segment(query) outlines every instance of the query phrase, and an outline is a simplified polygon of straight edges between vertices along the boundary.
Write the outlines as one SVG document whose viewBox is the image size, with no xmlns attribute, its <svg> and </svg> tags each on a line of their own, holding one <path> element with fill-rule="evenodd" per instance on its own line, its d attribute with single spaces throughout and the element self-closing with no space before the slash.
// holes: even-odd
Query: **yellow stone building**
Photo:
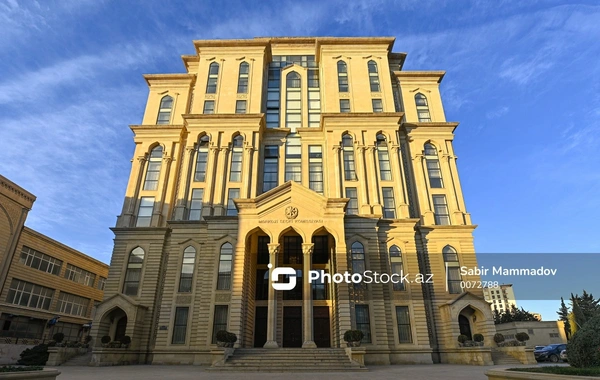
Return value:
<svg viewBox="0 0 600 380">
<path fill-rule="evenodd" d="M 131 126 L 136 144 L 123 209 L 114 229 L 115 242 L 104 302 L 99 306 L 92 333 L 98 338 L 107 335 L 114 339 L 119 325 L 133 341 L 126 362 L 209 364 L 219 329 L 237 334 L 236 348 L 288 347 L 323 348 L 345 347 L 344 332 L 350 329 L 362 330 L 366 363 L 490 362 L 489 349 L 477 348 L 478 355 L 469 355 L 457 342 L 458 335 L 481 333 L 489 343 L 495 332 L 490 309 L 480 288 L 463 292 L 460 281 L 476 281 L 478 276 L 461 277 L 458 268 L 477 266 L 473 242 L 473 225 L 463 199 L 452 141 L 458 123 L 446 121 L 439 88 L 444 72 L 402 71 L 406 54 L 392 52 L 394 38 L 291 38 L 194 41 L 196 54 L 182 56 L 187 73 L 144 75 L 150 90 L 142 124 Z M 352 283 L 327 281 L 327 275 L 368 272 L 382 274 L 408 274 L 409 283 Z M 270 273 L 277 267 L 292 268 L 289 275 L 275 279 L 282 283 L 298 280 L 293 290 L 275 290 Z M 121 360 L 99 346 L 92 361 L 99 366 Z M 307 273 L 321 273 L 309 284 Z"/>
</svg>

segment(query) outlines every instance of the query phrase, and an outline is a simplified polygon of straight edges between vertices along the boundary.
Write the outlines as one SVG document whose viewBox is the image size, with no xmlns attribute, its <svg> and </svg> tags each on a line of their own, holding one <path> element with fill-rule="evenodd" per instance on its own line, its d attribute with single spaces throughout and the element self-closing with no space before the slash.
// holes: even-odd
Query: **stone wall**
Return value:
<svg viewBox="0 0 600 380">
<path fill-rule="evenodd" d="M 64 363 L 73 357 L 82 355 L 87 354 L 88 348 L 62 347 L 50 347 L 48 349 L 49 357 L 46 366 L 58 366 Z"/>
<path fill-rule="evenodd" d="M 0 365 L 15 364 L 20 359 L 20 355 L 26 348 L 31 348 L 35 345 L 13 344 L 0 344 Z"/>
</svg>

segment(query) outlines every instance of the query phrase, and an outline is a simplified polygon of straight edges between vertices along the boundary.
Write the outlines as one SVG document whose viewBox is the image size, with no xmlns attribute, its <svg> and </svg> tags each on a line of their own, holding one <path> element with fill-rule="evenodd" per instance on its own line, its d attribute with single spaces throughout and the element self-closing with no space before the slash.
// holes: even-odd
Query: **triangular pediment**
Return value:
<svg viewBox="0 0 600 380">
<path fill-rule="evenodd" d="M 482 297 L 480 297 L 470 292 L 464 292 L 459 295 L 453 299 L 445 303 L 447 305 L 453 305 L 460 301 L 475 301 L 479 302 L 481 301 L 488 302 Z"/>
</svg>

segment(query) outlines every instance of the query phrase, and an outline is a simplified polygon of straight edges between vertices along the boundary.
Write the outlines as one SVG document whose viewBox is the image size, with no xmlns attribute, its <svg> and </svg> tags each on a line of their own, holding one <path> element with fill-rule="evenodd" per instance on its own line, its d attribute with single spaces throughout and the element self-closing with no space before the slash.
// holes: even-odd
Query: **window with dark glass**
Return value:
<svg viewBox="0 0 600 380">
<path fill-rule="evenodd" d="M 390 258 L 391 270 L 392 274 L 397 274 L 396 278 L 401 278 L 403 273 L 403 269 L 402 254 L 400 249 L 395 244 L 390 248 L 389 253 Z M 393 291 L 401 291 L 405 290 L 405 284 L 399 280 L 397 283 L 393 283 Z"/>
<path fill-rule="evenodd" d="M 346 188 L 346 198 L 349 198 L 346 209 L 346 214 L 349 215 L 357 215 L 359 212 L 358 207 L 357 188 L 353 187 L 350 187 Z"/>
<path fill-rule="evenodd" d="M 143 263 L 145 255 L 144 251 L 141 247 L 137 247 L 130 252 L 127 265 L 123 287 L 123 294 L 137 296 L 140 282 Z"/>
<path fill-rule="evenodd" d="M 230 188 L 228 192 L 228 198 L 226 214 L 228 216 L 237 216 L 238 212 L 234 202 L 233 203 L 233 199 L 238 199 L 240 196 L 240 189 L 238 188 Z"/>
<path fill-rule="evenodd" d="M 246 112 L 247 101 L 245 100 L 237 100 L 236 103 L 236 109 L 235 113 L 238 114 L 245 114 Z"/>
<path fill-rule="evenodd" d="M 206 92 L 208 94 L 212 94 L 216 93 L 218 79 L 219 71 L 219 64 L 215 62 L 212 62 L 209 67 L 209 72 L 207 85 Z"/>
<path fill-rule="evenodd" d="M 373 112 L 375 113 L 379 113 L 383 112 L 383 108 L 382 101 L 381 99 L 372 99 L 372 104 Z"/>
<path fill-rule="evenodd" d="M 286 182 L 291 180 L 302 184 L 302 177 L 301 168 L 302 170 L 301 151 L 302 149 L 300 136 L 297 134 L 291 134 L 287 136 L 285 145 L 286 149 L 285 166 L 285 180 Z"/>
<path fill-rule="evenodd" d="M 394 196 L 393 187 L 382 187 L 383 203 L 383 217 L 387 218 L 396 219 L 396 212 Z"/>
<path fill-rule="evenodd" d="M 308 117 L 309 127 L 319 127 L 320 123 L 321 103 L 320 97 L 319 76 L 319 72 L 317 68 L 307 70 L 308 80 Z"/>
<path fill-rule="evenodd" d="M 255 300 L 268 300 L 269 275 L 269 269 L 256 269 L 256 279 Z"/>
<path fill-rule="evenodd" d="M 186 340 L 187 324 L 188 320 L 189 308 L 187 307 L 176 307 L 174 320 L 172 340 L 172 344 L 185 344 Z"/>
<path fill-rule="evenodd" d="M 302 238 L 299 236 L 284 236 L 284 264 L 302 264 L 302 259 L 303 255 L 302 250 Z"/>
<path fill-rule="evenodd" d="M 422 93 L 419 93 L 415 95 L 415 100 L 419 122 L 431 122 L 431 118 L 427 99 Z"/>
<path fill-rule="evenodd" d="M 231 243 L 226 243 L 221 246 L 220 252 L 218 272 L 217 290 L 230 290 L 231 286 L 231 273 L 232 265 L 233 247 Z"/>
<path fill-rule="evenodd" d="M 167 95 L 162 98 L 160 103 L 158 116 L 157 121 L 157 125 L 169 124 L 170 122 L 171 115 L 173 103 L 173 98 Z"/>
<path fill-rule="evenodd" d="M 27 307 L 39 309 L 49 310 L 54 293 L 54 289 L 52 289 L 42 286 L 13 278 L 10 286 L 6 300 L 7 303 Z"/>
<path fill-rule="evenodd" d="M 217 340 L 216 337 L 218 331 L 227 330 L 228 309 L 228 305 L 215 305 L 214 314 L 213 327 L 212 344 L 216 344 Z"/>
<path fill-rule="evenodd" d="M 350 100 L 348 99 L 340 99 L 340 112 L 343 113 L 347 113 L 351 112 L 350 105 Z"/>
<path fill-rule="evenodd" d="M 270 241 L 269 237 L 267 236 L 260 236 L 259 235 L 258 240 L 257 264 L 268 264 L 270 259 L 269 256 L 268 245 Z"/>
<path fill-rule="evenodd" d="M 69 280 L 76 282 L 83 285 L 90 286 L 94 286 L 96 276 L 95 274 L 71 264 L 67 264 L 67 266 L 64 277 Z"/>
<path fill-rule="evenodd" d="M 355 309 L 356 329 L 362 331 L 364 335 L 361 342 L 366 343 L 371 343 L 370 317 L 369 316 L 369 305 L 362 305 L 358 304 L 360 305 L 355 305 Z"/>
<path fill-rule="evenodd" d="M 233 139 L 231 161 L 230 178 L 228 179 L 232 182 L 240 182 L 241 180 L 242 165 L 243 143 L 243 138 L 240 134 Z"/>
<path fill-rule="evenodd" d="M 433 188 L 443 188 L 443 183 L 441 174 L 441 170 L 436 148 L 431 144 L 427 143 L 429 144 L 425 144 L 425 148 L 424 150 L 429 181 L 430 187 Z"/>
<path fill-rule="evenodd" d="M 365 263 L 365 255 L 364 246 L 359 242 L 354 242 L 351 246 L 351 254 L 352 272 L 361 274 L 365 272 L 366 268 Z"/>
<path fill-rule="evenodd" d="M 412 343 L 412 334 L 411 330 L 409 309 L 408 306 L 396 306 L 396 314 L 398 330 L 399 338 L 399 343 Z"/>
<path fill-rule="evenodd" d="M 447 281 L 448 290 L 450 294 L 459 294 L 463 292 L 461 285 L 462 278 L 460 271 L 460 266 L 457 252 L 453 247 L 449 246 L 445 246 L 442 251 L 443 256 L 447 271 Z"/>
<path fill-rule="evenodd" d="M 388 147 L 386 139 L 383 134 L 378 134 L 376 138 L 376 142 L 378 157 L 380 173 L 380 177 L 382 181 L 391 181 L 392 179 L 391 168 Z"/>
<path fill-rule="evenodd" d="M 214 114 L 215 112 L 215 104 L 214 100 L 206 100 L 204 103 L 203 114 Z"/>
<path fill-rule="evenodd" d="M 274 62 L 269 65 L 268 78 L 266 123 L 268 128 L 277 128 L 279 124 L 280 96 L 280 88 L 281 72 L 279 66 L 280 62 Z"/>
<path fill-rule="evenodd" d="M 163 151 L 162 146 L 159 145 L 152 149 L 149 156 L 148 163 L 146 171 L 146 176 L 143 188 L 143 190 L 155 190 L 158 188 L 158 184 L 161 166 L 162 161 Z"/>
<path fill-rule="evenodd" d="M 435 225 L 450 225 L 450 217 L 446 201 L 446 197 L 443 195 L 432 195 L 435 219 Z"/>
<path fill-rule="evenodd" d="M 264 154 L 263 183 L 263 193 L 277 187 L 278 183 L 278 165 L 279 147 L 275 145 L 267 145 L 264 150 Z"/>
<path fill-rule="evenodd" d="M 353 142 L 353 138 L 349 134 L 345 134 L 342 138 L 342 147 L 344 167 L 344 174 L 345 180 L 355 180 L 357 179 L 355 171 L 354 148 Z"/>
<path fill-rule="evenodd" d="M 371 92 L 380 92 L 380 85 L 378 71 L 377 63 L 372 60 L 368 62 L 368 66 L 369 78 Z"/>
<path fill-rule="evenodd" d="M 141 197 L 138 210 L 138 213 L 136 221 L 136 227 L 149 227 L 151 223 L 152 216 L 154 204 L 154 197 Z"/>
<path fill-rule="evenodd" d="M 325 300 L 329 299 L 328 294 L 328 290 L 327 283 L 321 275 L 321 271 L 319 271 L 319 277 L 311 282 L 312 290 L 312 300 Z M 324 270 L 324 273 L 328 273 L 330 271 Z"/>
<path fill-rule="evenodd" d="M 60 313 L 68 314 L 81 317 L 86 317 L 88 308 L 89 307 L 90 299 L 61 291 L 60 293 L 58 302 L 56 307 L 56 311 Z"/>
<path fill-rule="evenodd" d="M 290 128 L 292 132 L 295 132 L 297 128 L 301 127 L 302 118 L 301 120 L 302 110 L 301 105 L 302 101 L 301 96 L 301 76 L 296 72 L 289 72 L 286 77 L 286 128 Z"/>
<path fill-rule="evenodd" d="M 200 182 L 204 182 L 206 177 L 207 164 L 208 160 L 209 144 L 209 136 L 205 135 L 200 140 L 198 145 L 194 181 Z"/>
<path fill-rule="evenodd" d="M 349 90 L 348 79 L 347 64 L 343 61 L 338 61 L 337 63 L 338 77 L 338 88 L 339 92 L 348 92 Z"/>
<path fill-rule="evenodd" d="M 249 64 L 245 62 L 240 63 L 239 71 L 238 86 L 237 93 L 240 94 L 244 94 L 248 92 L 249 69 Z"/>
<path fill-rule="evenodd" d="M 323 186 L 323 170 L 322 147 L 319 145 L 310 145 L 309 148 L 309 188 L 318 193 L 323 194 L 324 189 Z"/>
<path fill-rule="evenodd" d="M 190 201 L 189 211 L 189 215 L 188 220 L 196 221 L 201 219 L 202 210 L 203 202 L 203 189 L 193 189 Z"/>
<path fill-rule="evenodd" d="M 296 285 L 293 289 L 289 290 L 283 292 L 283 300 L 303 300 L 303 288 L 305 285 L 302 276 L 302 270 L 297 269 L 295 277 L 296 277 Z M 290 283 L 290 275 L 283 275 L 284 279 L 283 282 Z"/>
<path fill-rule="evenodd" d="M 196 250 L 193 246 L 188 246 L 184 251 L 181 269 L 179 285 L 179 292 L 192 292 L 192 283 L 194 271 L 196 254 Z"/>
<path fill-rule="evenodd" d="M 43 272 L 50 273 L 59 276 L 63 262 L 60 260 L 25 246 L 23 246 L 21 251 L 20 262 L 25 265 Z"/>
<path fill-rule="evenodd" d="M 328 244 L 329 240 L 327 235 L 322 236 L 312 236 L 312 243 L 314 244 L 313 248 L 312 261 L 313 264 L 327 264 L 329 260 L 329 249 Z"/>
</svg>

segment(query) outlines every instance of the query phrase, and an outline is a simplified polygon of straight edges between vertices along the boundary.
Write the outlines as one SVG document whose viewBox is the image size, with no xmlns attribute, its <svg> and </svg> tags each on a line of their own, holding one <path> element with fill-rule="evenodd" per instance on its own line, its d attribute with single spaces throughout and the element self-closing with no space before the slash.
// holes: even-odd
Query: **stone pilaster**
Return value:
<svg viewBox="0 0 600 380">
<path fill-rule="evenodd" d="M 268 243 L 269 255 L 269 277 L 268 300 L 267 323 L 267 339 L 264 348 L 277 348 L 279 347 L 275 339 L 276 335 L 277 319 L 276 321 L 277 311 L 277 303 L 275 290 L 272 285 L 272 273 L 276 266 L 277 262 L 277 255 L 279 250 L 280 244 L 276 243 Z"/>
<path fill-rule="evenodd" d="M 312 255 L 314 247 L 314 243 L 302 243 L 303 259 L 303 277 L 304 281 L 303 292 L 303 341 L 302 348 L 315 348 L 317 347 L 314 341 L 313 320 L 312 287 L 309 278 L 309 272 L 311 268 L 312 259 Z"/>
</svg>

